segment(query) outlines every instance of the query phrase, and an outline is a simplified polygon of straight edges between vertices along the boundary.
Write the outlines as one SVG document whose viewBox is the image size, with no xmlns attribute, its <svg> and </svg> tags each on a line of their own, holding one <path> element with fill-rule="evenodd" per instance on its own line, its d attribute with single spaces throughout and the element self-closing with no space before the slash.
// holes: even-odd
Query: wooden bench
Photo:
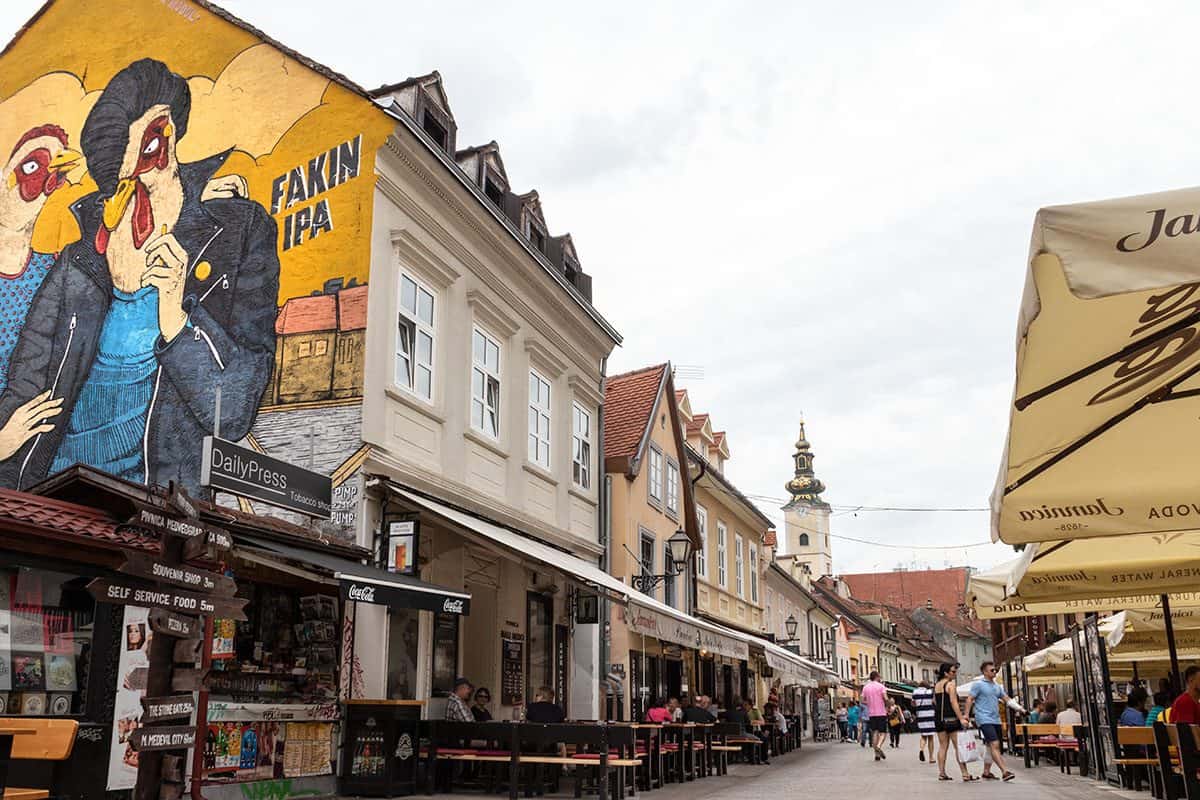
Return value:
<svg viewBox="0 0 1200 800">
<path fill-rule="evenodd" d="M 8 759 L 61 761 L 69 758 L 74 746 L 78 725 L 76 720 L 31 718 L 0 718 L 0 742 L 8 743 L 0 746 L 6 749 L 11 748 L 9 753 L 0 751 L 0 788 L 3 794 L 3 800 L 44 800 L 50 796 L 48 790 L 7 787 Z"/>
<path fill-rule="evenodd" d="M 1113 760 L 1123 778 L 1122 784 L 1137 790 L 1141 789 L 1141 776 L 1144 771 L 1150 777 L 1152 794 L 1158 794 L 1154 790 L 1154 768 L 1158 766 L 1158 756 L 1149 754 L 1155 750 L 1154 730 L 1147 726 L 1117 726 L 1118 756 Z"/>
<path fill-rule="evenodd" d="M 1038 763 L 1040 751 L 1058 751 L 1058 739 L 1061 729 L 1059 725 L 1051 723 L 1027 723 L 1018 726 L 1017 730 L 1021 733 L 1022 737 L 1024 754 L 1024 766 L 1028 768 Z"/>
</svg>

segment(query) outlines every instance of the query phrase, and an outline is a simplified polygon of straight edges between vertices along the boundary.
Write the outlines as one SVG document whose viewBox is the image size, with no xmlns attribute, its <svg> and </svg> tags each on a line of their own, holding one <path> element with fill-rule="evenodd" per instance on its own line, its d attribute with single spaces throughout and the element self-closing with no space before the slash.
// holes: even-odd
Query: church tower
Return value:
<svg viewBox="0 0 1200 800">
<path fill-rule="evenodd" d="M 791 498 L 783 508 L 785 515 L 785 531 L 780 540 L 776 559 L 798 579 L 815 581 L 819 577 L 833 574 L 832 551 L 829 532 L 831 508 L 820 496 L 826 487 L 815 475 L 813 464 L 814 456 L 802 421 L 800 425 L 800 433 L 793 456 L 795 476 L 784 485 Z"/>
</svg>

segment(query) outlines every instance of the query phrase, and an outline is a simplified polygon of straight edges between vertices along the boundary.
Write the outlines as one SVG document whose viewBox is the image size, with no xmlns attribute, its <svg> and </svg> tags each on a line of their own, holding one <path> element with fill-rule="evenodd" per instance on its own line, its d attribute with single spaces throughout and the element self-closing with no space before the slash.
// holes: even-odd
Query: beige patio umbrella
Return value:
<svg viewBox="0 0 1200 800">
<path fill-rule="evenodd" d="M 1186 190 L 1042 209 L 1036 218 L 1018 327 L 1016 380 L 1007 445 L 992 500 L 994 536 L 1010 544 L 1200 529 L 1200 494 L 1195 483 L 1200 467 L 1200 340 L 1200 250 L 1200 191 Z"/>
<path fill-rule="evenodd" d="M 1032 546 L 1024 557 L 1006 562 L 970 576 L 966 595 L 979 618 L 996 619 L 1046 615 L 1120 611 L 1125 610 L 1143 612 L 1146 619 L 1158 619 L 1158 627 L 1162 627 L 1162 594 L 1158 591 L 1104 595 L 1094 591 L 1096 582 L 1081 577 L 1082 592 L 1094 593 L 1098 596 L 1077 596 L 1076 588 L 1068 583 L 1053 583 L 1063 590 L 1047 597 L 1036 588 L 1046 580 L 1050 570 L 1067 562 L 1077 567 L 1077 571 L 1094 569 L 1099 542 L 1081 542 L 1066 543 L 1059 550 L 1053 550 L 1053 544 Z M 1172 592 L 1167 595 L 1173 621 L 1200 616 L 1200 592 Z M 1124 542 L 1118 538 L 1104 541 L 1104 547 L 1123 546 Z M 1032 564 L 1033 568 L 1023 594 L 1021 582 Z M 1044 550 L 1050 551 L 1051 562 L 1036 557 Z M 1036 599 L 1027 599 L 1026 594 L 1033 594 Z M 1039 583 L 1033 584 L 1035 576 Z"/>
</svg>

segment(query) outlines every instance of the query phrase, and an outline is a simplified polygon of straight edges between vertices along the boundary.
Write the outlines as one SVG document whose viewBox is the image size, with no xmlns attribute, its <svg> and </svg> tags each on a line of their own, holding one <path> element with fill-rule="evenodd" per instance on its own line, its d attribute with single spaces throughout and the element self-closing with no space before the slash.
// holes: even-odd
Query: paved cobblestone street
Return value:
<svg viewBox="0 0 1200 800">
<path fill-rule="evenodd" d="M 654 800 L 705 800 L 709 798 L 736 798 L 748 800 L 774 800 L 801 795 L 834 799 L 873 800 L 960 798 L 987 800 L 1094 800 L 1101 798 L 1150 800 L 1149 792 L 1122 791 L 1073 773 L 1070 777 L 1050 763 L 1026 771 L 1019 759 L 1010 764 L 1017 777 L 1009 783 L 979 781 L 966 786 L 960 781 L 938 782 L 936 767 L 917 760 L 917 736 L 905 734 L 899 749 L 886 749 L 888 760 L 875 763 L 868 750 L 849 744 L 805 742 L 802 750 L 774 760 L 770 766 L 733 765 L 728 776 L 710 778 L 682 785 L 672 785 L 645 795 Z M 977 776 L 982 768 L 976 763 L 970 770 Z M 948 774 L 956 774 L 956 769 L 948 764 Z"/>
</svg>

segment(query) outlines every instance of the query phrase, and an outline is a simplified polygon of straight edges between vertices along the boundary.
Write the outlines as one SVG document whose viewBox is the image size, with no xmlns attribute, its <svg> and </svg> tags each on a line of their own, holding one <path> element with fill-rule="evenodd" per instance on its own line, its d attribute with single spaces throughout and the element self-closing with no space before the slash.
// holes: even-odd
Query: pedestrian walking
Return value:
<svg viewBox="0 0 1200 800">
<path fill-rule="evenodd" d="M 861 747 L 865 747 L 870 737 L 870 726 L 869 721 L 870 715 L 870 711 L 866 703 L 865 699 L 860 699 L 859 707 L 860 713 L 860 732 L 858 738 Z"/>
<path fill-rule="evenodd" d="M 977 680 L 971 685 L 964 716 L 969 716 L 973 707 L 976 723 L 991 754 L 991 759 L 1000 769 L 1002 773 L 1001 779 L 1006 782 L 1014 779 L 1016 775 L 1007 769 L 1002 756 L 1000 743 L 1001 733 L 1001 722 L 999 708 L 999 700 L 1008 698 L 1005 689 L 995 681 L 996 667 L 991 661 L 981 663 L 982 679 Z M 996 776 L 991 774 L 990 764 L 985 764 L 982 776 L 985 780 L 996 780 Z"/>
<path fill-rule="evenodd" d="M 945 773 L 945 766 L 947 751 L 952 749 L 961 772 L 963 782 L 970 782 L 980 780 L 970 774 L 965 764 L 960 761 L 958 755 L 958 733 L 967 728 L 967 722 L 959 707 L 955 681 L 958 668 L 958 663 L 943 663 L 939 668 L 937 681 L 934 687 L 935 727 L 939 741 L 938 760 L 939 780 L 946 781 L 953 780 Z"/>
<path fill-rule="evenodd" d="M 839 740 L 841 744 L 848 740 L 849 727 L 848 718 L 848 711 L 846 707 L 846 703 L 841 702 L 836 711 L 836 722 L 839 733 Z"/>
<path fill-rule="evenodd" d="M 933 692 L 928 680 L 922 680 L 920 684 L 913 692 L 913 702 L 916 712 L 916 720 L 918 732 L 921 736 L 918 753 L 920 761 L 935 764 L 934 745 L 936 734 L 934 714 Z"/>
<path fill-rule="evenodd" d="M 852 743 L 858 741 L 859 737 L 860 718 L 861 710 L 859 703 L 852 703 L 847 711 L 848 736 L 846 740 Z"/>
<path fill-rule="evenodd" d="M 868 682 L 861 691 L 868 708 L 871 743 L 875 757 L 875 761 L 885 760 L 886 756 L 882 748 L 882 744 L 888 732 L 887 690 L 885 686 L 879 679 L 878 671 L 871 671 Z"/>
<path fill-rule="evenodd" d="M 903 729 L 904 717 L 901 707 L 893 700 L 889 698 L 888 717 L 888 726 L 890 737 L 890 747 L 894 749 L 899 747 L 900 739 L 900 735 Z"/>
</svg>

